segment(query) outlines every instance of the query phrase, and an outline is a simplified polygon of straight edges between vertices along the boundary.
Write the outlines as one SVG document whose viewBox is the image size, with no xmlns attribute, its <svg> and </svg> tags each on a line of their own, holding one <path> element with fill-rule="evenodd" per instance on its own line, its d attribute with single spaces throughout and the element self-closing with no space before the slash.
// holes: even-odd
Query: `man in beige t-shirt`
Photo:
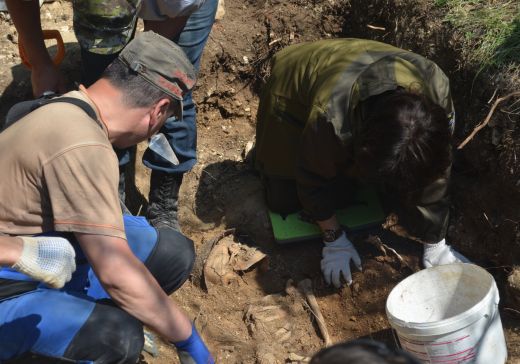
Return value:
<svg viewBox="0 0 520 364">
<path fill-rule="evenodd" d="M 0 235 L 0 243 L 24 242 L 23 247 L 8 260 L 0 260 L 6 267 L 0 268 L 0 363 L 29 353 L 65 359 L 108 363 L 137 361 L 143 344 L 143 323 L 176 346 L 182 363 L 212 363 L 213 359 L 188 317 L 167 295 L 181 286 L 188 276 L 194 260 L 193 242 L 176 231 L 167 228 L 153 229 L 144 218 L 122 215 L 117 192 L 118 178 L 118 161 L 112 147 L 127 148 L 154 135 L 172 114 L 182 112 L 181 99 L 195 84 L 195 70 L 179 47 L 152 31 L 138 35 L 108 68 L 101 79 L 87 89 L 81 88 L 64 96 L 84 103 L 82 107 L 66 102 L 54 102 L 40 107 L 14 123 L 0 134 Z M 24 240 L 16 236 L 35 235 L 35 241 L 48 242 L 57 236 L 70 240 L 76 252 L 78 269 L 61 292 L 22 274 L 16 262 L 30 254 L 44 271 L 49 260 L 37 249 L 29 253 Z M 93 109 L 97 120 L 90 117 L 85 109 Z"/>
<path fill-rule="evenodd" d="M 103 123 L 99 124 L 75 105 L 62 102 L 57 102 L 37 109 L 12 125 L 0 134 L 0 168 L 3 186 L 17 186 L 16 191 L 5 187 L 0 190 L 0 232 L 11 234 L 37 234 L 49 231 L 75 232 L 101 234 L 125 239 L 123 223 L 117 191 L 117 185 L 119 177 L 117 158 L 114 153 L 108 135 L 107 126 Z M 85 101 L 97 112 L 98 120 L 101 119 L 95 103 L 90 99 L 84 88 L 65 95 Z"/>
</svg>

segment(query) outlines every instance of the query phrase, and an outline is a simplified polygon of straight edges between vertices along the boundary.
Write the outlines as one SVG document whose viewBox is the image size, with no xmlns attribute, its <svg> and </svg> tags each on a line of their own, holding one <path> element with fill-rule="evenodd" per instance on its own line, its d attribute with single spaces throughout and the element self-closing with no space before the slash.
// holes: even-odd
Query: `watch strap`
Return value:
<svg viewBox="0 0 520 364">
<path fill-rule="evenodd" d="M 343 229 L 341 228 L 338 229 L 329 229 L 323 230 L 322 234 L 324 243 L 325 242 L 331 242 L 335 241 L 340 237 L 343 232 Z"/>
</svg>

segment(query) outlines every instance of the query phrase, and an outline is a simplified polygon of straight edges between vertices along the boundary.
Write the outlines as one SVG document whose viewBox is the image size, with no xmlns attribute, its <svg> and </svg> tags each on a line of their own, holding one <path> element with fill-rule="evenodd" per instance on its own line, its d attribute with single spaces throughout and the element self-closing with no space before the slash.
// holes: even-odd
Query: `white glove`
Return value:
<svg viewBox="0 0 520 364">
<path fill-rule="evenodd" d="M 445 239 L 442 239 L 439 243 L 433 244 L 424 244 L 423 265 L 428 268 L 435 266 L 444 265 L 454 263 L 471 263 L 468 259 L 461 254 L 454 250 L 451 246 L 447 245 Z"/>
<path fill-rule="evenodd" d="M 76 270 L 75 259 L 75 252 L 68 240 L 58 237 L 42 237 L 20 237 L 23 242 L 23 249 L 22 254 L 18 261 L 12 267 L 12 268 L 33 278 L 43 282 L 54 288 L 62 288 L 66 282 L 70 281 L 72 274 Z"/>
<path fill-rule="evenodd" d="M 327 284 L 332 284 L 338 288 L 342 285 L 340 278 L 340 273 L 346 281 L 349 285 L 352 283 L 352 278 L 350 268 L 350 260 L 352 259 L 357 268 L 361 271 L 361 260 L 355 248 L 346 235 L 344 231 L 339 238 L 332 242 L 325 242 L 325 246 L 322 251 L 321 269 Z"/>
</svg>

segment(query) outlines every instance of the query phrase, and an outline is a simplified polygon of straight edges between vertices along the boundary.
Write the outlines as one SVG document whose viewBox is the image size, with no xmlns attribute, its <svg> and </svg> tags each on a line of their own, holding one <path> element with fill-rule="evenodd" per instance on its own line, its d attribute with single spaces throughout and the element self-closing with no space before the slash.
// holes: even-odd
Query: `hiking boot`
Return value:
<svg viewBox="0 0 520 364">
<path fill-rule="evenodd" d="M 180 186 L 182 182 L 183 176 L 182 174 L 171 174 L 164 172 L 153 170 L 151 176 L 149 200 L 146 216 L 149 221 L 155 228 L 168 227 L 178 231 L 180 231 L 180 227 L 178 221 L 178 198 Z"/>
</svg>

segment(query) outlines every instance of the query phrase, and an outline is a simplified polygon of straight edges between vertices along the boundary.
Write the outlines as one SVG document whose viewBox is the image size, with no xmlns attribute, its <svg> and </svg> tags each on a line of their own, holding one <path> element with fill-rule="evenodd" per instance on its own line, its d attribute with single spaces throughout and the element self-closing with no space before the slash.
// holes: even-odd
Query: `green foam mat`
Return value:
<svg viewBox="0 0 520 364">
<path fill-rule="evenodd" d="M 385 215 L 379 201 L 377 194 L 374 189 L 364 189 L 356 192 L 356 203 L 342 209 L 336 211 L 336 215 L 342 227 L 348 231 L 355 231 L 374 226 L 381 223 L 384 219 Z M 321 232 L 317 225 L 300 219 L 300 212 L 287 215 L 284 219 L 280 214 L 269 211 L 269 215 L 275 240 L 279 243 L 287 243 L 312 239 L 321 237 Z"/>
</svg>

